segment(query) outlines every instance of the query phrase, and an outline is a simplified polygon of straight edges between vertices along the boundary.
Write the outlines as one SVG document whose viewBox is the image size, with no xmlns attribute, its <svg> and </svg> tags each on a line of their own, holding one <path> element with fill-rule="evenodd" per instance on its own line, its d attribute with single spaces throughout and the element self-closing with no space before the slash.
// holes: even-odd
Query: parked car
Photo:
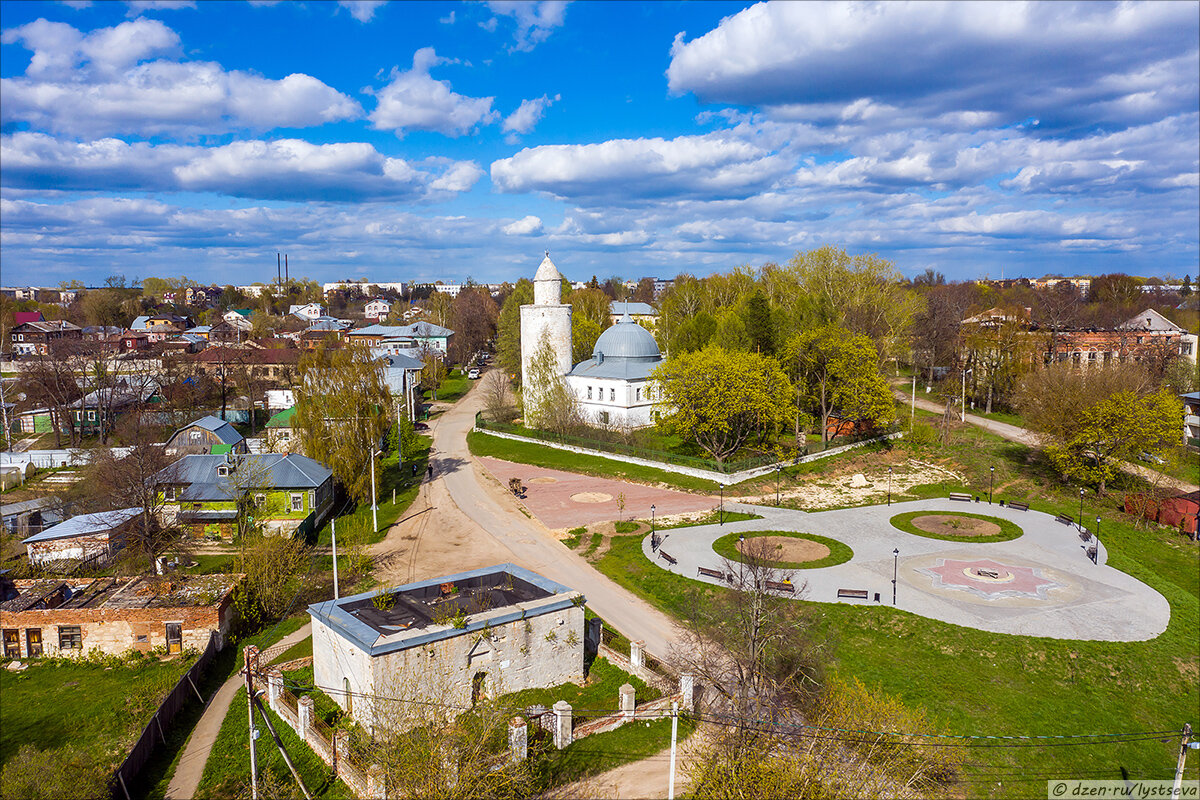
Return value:
<svg viewBox="0 0 1200 800">
<path fill-rule="evenodd" d="M 475 380 L 480 378 L 481 373 L 479 368 L 471 368 L 468 372 L 467 377 L 471 380 Z"/>
</svg>

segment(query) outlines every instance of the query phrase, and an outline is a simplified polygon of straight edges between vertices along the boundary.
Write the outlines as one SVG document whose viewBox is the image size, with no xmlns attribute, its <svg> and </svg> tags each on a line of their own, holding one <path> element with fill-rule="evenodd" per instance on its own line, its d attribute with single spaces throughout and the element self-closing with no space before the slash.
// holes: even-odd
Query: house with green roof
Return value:
<svg viewBox="0 0 1200 800">
<path fill-rule="evenodd" d="M 265 453 L 228 453 L 223 455 L 205 454 L 187 455 L 157 474 L 154 479 L 159 492 L 163 522 L 182 524 L 195 536 L 212 535 L 228 538 L 252 528 L 260 528 L 269 533 L 304 535 L 324 522 L 333 509 L 334 485 L 332 470 L 313 459 L 297 454 Z"/>
</svg>

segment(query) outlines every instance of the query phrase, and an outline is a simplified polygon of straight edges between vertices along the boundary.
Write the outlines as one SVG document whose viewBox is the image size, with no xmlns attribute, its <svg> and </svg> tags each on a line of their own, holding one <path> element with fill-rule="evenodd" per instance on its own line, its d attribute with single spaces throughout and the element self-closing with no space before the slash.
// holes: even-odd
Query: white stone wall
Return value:
<svg viewBox="0 0 1200 800">
<path fill-rule="evenodd" d="M 558 374 L 565 375 L 571 370 L 571 305 L 521 305 L 522 386 L 529 386 L 530 365 L 535 351 L 544 335 L 548 336 L 551 346 L 555 352 Z"/>
<path fill-rule="evenodd" d="M 369 655 L 335 632 L 318 619 L 312 618 L 314 684 L 320 687 L 344 709 L 350 709 L 355 717 L 369 726 L 375 715 L 373 702 L 366 695 L 376 694 L 375 674 Z M 356 694 L 348 698 L 342 690 L 348 678 L 351 692 Z"/>
<path fill-rule="evenodd" d="M 528 688 L 549 687 L 568 682 L 581 682 L 584 677 L 583 643 L 584 617 L 582 605 L 501 625 L 486 630 L 466 630 L 454 637 L 370 658 L 317 620 L 313 620 L 314 676 L 317 686 L 341 687 L 344 678 L 350 678 L 352 691 L 422 701 L 414 704 L 383 700 L 373 705 L 363 697 L 353 697 L 353 716 L 371 731 L 377 726 L 405 728 L 444 706 L 421 707 L 421 702 L 469 708 L 471 704 L 475 674 L 483 672 L 485 694 L 492 697 Z M 339 692 L 329 692 L 335 701 L 346 707 Z"/>
<path fill-rule="evenodd" d="M 631 428 L 647 427 L 653 424 L 653 402 L 650 398 L 651 381 L 632 381 L 592 378 L 585 376 L 569 376 L 567 381 L 578 400 L 583 413 L 592 424 Z M 608 412 L 608 423 L 603 422 L 602 412 Z M 592 388 L 592 398 L 588 398 L 588 387 Z"/>
</svg>

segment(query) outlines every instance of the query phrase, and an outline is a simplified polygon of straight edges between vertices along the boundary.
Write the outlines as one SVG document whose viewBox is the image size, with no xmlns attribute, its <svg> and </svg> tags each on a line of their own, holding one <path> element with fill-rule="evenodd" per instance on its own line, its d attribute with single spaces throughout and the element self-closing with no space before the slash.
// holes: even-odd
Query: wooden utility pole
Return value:
<svg viewBox="0 0 1200 800">
<path fill-rule="evenodd" d="M 248 702 L 248 733 L 250 752 L 251 782 L 251 800 L 258 800 L 256 751 L 255 740 L 253 693 L 253 681 L 252 660 L 256 661 L 257 649 L 252 646 L 244 648 L 244 669 Z"/>
<path fill-rule="evenodd" d="M 264 722 L 279 750 L 286 765 L 299 785 L 306 800 L 312 800 L 312 797 L 283 746 L 281 740 L 257 698 L 252 698 L 253 704 L 257 706 Z"/>
<path fill-rule="evenodd" d="M 1191 728 L 1190 723 L 1185 723 L 1182 733 L 1182 738 L 1171 795 L 1171 800 L 1178 800 L 1181 795 L 1181 790 L 1186 754 L 1189 747 L 1189 741 L 1191 734 Z"/>
</svg>

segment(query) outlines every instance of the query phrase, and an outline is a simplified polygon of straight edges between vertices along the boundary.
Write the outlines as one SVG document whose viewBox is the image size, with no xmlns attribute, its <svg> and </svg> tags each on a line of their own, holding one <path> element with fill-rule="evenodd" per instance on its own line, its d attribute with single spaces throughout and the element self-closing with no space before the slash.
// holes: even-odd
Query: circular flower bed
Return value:
<svg viewBox="0 0 1200 800">
<path fill-rule="evenodd" d="M 770 558 L 769 563 L 773 566 L 788 569 L 812 569 L 833 566 L 849 561 L 853 556 L 852 549 L 840 541 L 808 533 L 784 531 L 753 531 L 742 534 L 736 533 L 728 534 L 714 541 L 713 548 L 716 553 L 733 561 L 746 562 L 739 545 L 739 539 L 744 536 L 747 544 L 760 539 L 754 544 L 764 546 L 767 552 L 776 554 L 779 558 Z"/>
<path fill-rule="evenodd" d="M 961 512 L 917 511 L 896 515 L 890 519 L 892 526 L 904 532 L 923 537 L 950 541 L 983 543 L 1007 541 L 1020 537 L 1024 532 L 1015 523 L 997 517 Z"/>
</svg>

